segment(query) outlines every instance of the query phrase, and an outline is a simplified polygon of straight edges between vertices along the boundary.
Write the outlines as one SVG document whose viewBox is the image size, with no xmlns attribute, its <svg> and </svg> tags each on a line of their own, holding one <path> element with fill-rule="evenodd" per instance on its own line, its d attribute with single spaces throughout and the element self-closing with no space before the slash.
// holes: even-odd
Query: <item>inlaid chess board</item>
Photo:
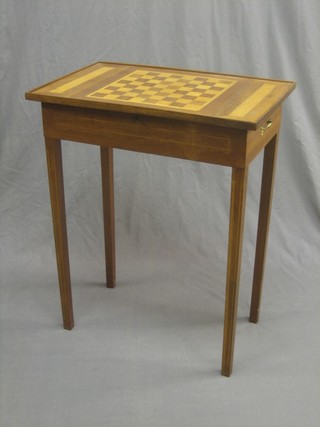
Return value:
<svg viewBox="0 0 320 427">
<path fill-rule="evenodd" d="M 145 70 L 137 70 L 87 95 L 86 97 L 110 100 L 123 101 L 130 103 L 135 103 L 170 107 L 188 110 L 196 111 L 200 110 L 231 87 L 237 81 L 232 79 L 210 77 L 204 76 Z"/>
<path fill-rule="evenodd" d="M 168 118 L 178 118 L 182 120 L 194 121 L 236 128 L 255 130 L 265 122 L 265 112 L 275 110 L 295 86 L 292 82 L 211 73 L 150 66 L 100 62 L 84 68 L 34 89 L 26 94 L 27 99 L 56 104 L 112 111 L 124 112 Z"/>
</svg>

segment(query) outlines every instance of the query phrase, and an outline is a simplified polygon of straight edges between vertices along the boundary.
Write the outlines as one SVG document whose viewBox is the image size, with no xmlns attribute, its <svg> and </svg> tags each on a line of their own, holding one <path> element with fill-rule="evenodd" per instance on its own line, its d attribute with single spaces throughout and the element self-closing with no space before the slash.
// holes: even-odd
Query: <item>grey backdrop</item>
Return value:
<svg viewBox="0 0 320 427">
<path fill-rule="evenodd" d="M 320 425 L 319 311 L 320 175 L 319 137 L 320 61 L 320 4 L 318 0 L 160 0 L 55 0 L 0 0 L 0 169 L 1 330 L 0 341 L 0 427 L 91 426 L 178 426 L 315 427 Z M 297 81 L 297 90 L 285 101 L 260 325 L 248 324 L 248 320 L 262 156 L 255 160 L 250 170 L 234 372 L 230 380 L 220 376 L 230 181 L 230 170 L 222 167 L 121 151 L 115 151 L 115 177 L 118 281 L 116 290 L 105 289 L 99 154 L 98 148 L 63 142 L 66 200 L 76 327 L 71 333 L 62 329 L 39 103 L 25 102 L 24 91 L 98 60 L 152 64 L 259 76 Z"/>
</svg>

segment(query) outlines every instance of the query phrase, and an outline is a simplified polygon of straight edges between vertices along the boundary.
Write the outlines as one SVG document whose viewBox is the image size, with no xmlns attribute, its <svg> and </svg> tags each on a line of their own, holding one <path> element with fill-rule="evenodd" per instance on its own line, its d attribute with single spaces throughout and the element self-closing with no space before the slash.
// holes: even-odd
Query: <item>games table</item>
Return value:
<svg viewBox="0 0 320 427">
<path fill-rule="evenodd" d="M 230 376 L 232 372 L 243 233 L 248 170 L 250 164 L 260 151 L 264 150 L 259 216 L 250 315 L 250 322 L 258 321 L 271 206 L 278 137 L 281 119 L 281 105 L 295 87 L 294 82 L 265 79 L 159 67 L 99 62 L 74 72 L 26 93 L 26 99 L 41 101 L 56 252 L 64 329 L 72 329 L 74 325 L 65 208 L 61 145 L 61 140 L 67 140 L 100 146 L 103 196 L 103 207 L 107 287 L 115 287 L 115 231 L 113 165 L 113 148 L 129 150 L 227 166 L 232 168 L 224 328 L 222 363 L 222 375 Z"/>
</svg>

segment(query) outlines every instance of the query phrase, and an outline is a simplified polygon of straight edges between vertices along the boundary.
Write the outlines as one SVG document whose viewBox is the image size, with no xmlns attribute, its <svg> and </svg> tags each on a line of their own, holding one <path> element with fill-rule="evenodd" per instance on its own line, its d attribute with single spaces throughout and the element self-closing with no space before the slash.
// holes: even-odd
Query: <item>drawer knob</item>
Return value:
<svg viewBox="0 0 320 427">
<path fill-rule="evenodd" d="M 266 130 L 271 127 L 273 122 L 271 121 L 273 120 L 268 120 L 266 124 L 266 126 L 261 127 L 260 130 L 260 136 L 263 136 Z"/>
</svg>

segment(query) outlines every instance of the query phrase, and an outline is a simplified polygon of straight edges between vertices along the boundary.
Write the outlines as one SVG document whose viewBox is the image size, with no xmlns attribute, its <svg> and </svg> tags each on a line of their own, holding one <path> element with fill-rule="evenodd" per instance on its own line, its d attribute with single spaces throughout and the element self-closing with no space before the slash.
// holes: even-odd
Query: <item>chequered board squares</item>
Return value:
<svg viewBox="0 0 320 427">
<path fill-rule="evenodd" d="M 143 104 L 154 106 L 161 106 L 196 111 L 200 110 L 231 87 L 237 81 L 231 79 L 211 77 L 207 76 L 175 73 L 144 70 L 137 70 L 87 95 L 90 98 L 109 100 L 119 102 Z"/>
</svg>

